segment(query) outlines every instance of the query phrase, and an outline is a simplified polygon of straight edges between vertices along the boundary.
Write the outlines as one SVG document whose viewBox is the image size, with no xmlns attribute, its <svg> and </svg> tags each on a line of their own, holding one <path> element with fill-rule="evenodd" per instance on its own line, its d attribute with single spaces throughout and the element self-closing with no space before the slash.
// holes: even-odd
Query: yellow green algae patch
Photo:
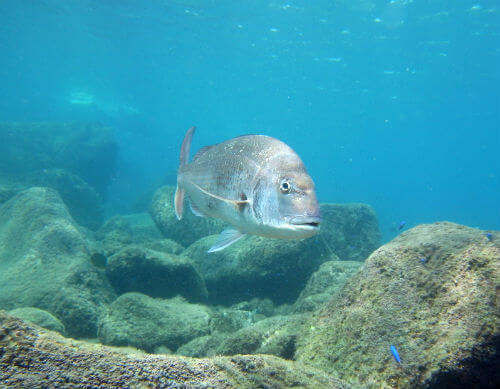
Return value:
<svg viewBox="0 0 500 389">
<path fill-rule="evenodd" d="M 296 359 L 329 372 L 335 370 L 342 379 L 356 386 L 379 388 L 449 387 L 458 383 L 466 383 L 472 387 L 494 387 L 500 380 L 499 372 L 500 282 L 500 235 L 445 222 L 418 226 L 406 232 L 374 252 L 366 261 L 362 268 L 324 308 L 315 312 L 300 334 L 297 343 Z M 397 362 L 391 352 L 391 344 L 397 349 L 402 363 Z"/>
<path fill-rule="evenodd" d="M 305 367 L 301 364 L 266 355 L 243 355 L 203 359 L 149 354 L 134 352 L 129 348 L 117 348 L 68 339 L 54 332 L 48 331 L 8 315 L 5 311 L 0 311 L 0 381 L 3 387 L 60 387 L 83 388 L 93 387 L 116 388 L 168 388 L 172 387 L 195 388 L 253 388 L 257 387 L 278 388 L 346 388 L 341 382 L 314 368 Z"/>
</svg>

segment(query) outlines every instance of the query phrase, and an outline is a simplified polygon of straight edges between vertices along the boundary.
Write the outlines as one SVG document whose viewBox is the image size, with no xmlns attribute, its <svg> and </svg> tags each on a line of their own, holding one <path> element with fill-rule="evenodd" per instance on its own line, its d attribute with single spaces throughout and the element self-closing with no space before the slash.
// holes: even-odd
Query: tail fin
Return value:
<svg viewBox="0 0 500 389">
<path fill-rule="evenodd" d="M 178 173 L 178 178 L 182 167 L 188 162 L 192 138 L 195 131 L 196 127 L 192 126 L 186 133 L 181 147 L 180 158 Z M 184 197 L 185 193 L 184 189 L 179 187 L 178 182 L 177 184 L 174 201 L 175 209 L 176 216 L 178 220 L 181 220 L 183 212 Z"/>
</svg>

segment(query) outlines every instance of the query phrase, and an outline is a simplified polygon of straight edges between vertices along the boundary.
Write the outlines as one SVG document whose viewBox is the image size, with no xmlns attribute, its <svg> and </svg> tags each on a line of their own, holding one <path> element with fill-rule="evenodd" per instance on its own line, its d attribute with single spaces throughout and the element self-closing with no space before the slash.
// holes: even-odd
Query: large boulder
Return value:
<svg viewBox="0 0 500 389">
<path fill-rule="evenodd" d="M 45 169 L 34 172 L 26 176 L 23 181 L 27 187 L 36 186 L 49 187 L 57 191 L 68 208 L 72 216 L 78 224 L 86 227 L 95 230 L 102 224 L 104 215 L 102 199 L 95 189 L 78 176 L 64 169 L 53 168 L 49 169 Z"/>
<path fill-rule="evenodd" d="M 46 310 L 61 319 L 69 336 L 95 336 L 97 329 L 97 320 L 106 304 L 114 299 L 114 292 L 103 274 L 90 263 L 87 239 L 79 230 L 57 192 L 51 189 L 35 187 L 17 194 L 0 207 L 0 307 L 9 310 L 21 307 L 34 307 Z"/>
<path fill-rule="evenodd" d="M 214 332 L 210 335 L 203 336 L 192 340 L 178 349 L 177 354 L 186 356 L 201 357 L 217 355 L 258 354 L 272 354 L 287 359 L 292 359 L 295 352 L 295 345 L 297 336 L 302 326 L 307 321 L 308 315 L 294 315 L 282 316 L 278 315 L 264 319 L 250 325 L 247 325 L 232 333 Z"/>
<path fill-rule="evenodd" d="M 105 195 L 109 183 L 113 176 L 116 167 L 117 145 L 113 137 L 111 129 L 100 124 L 94 123 L 55 123 L 51 122 L 25 123 L 4 122 L 0 124 L 0 175 L 15 179 L 42 169 L 61 168 L 79 176 L 99 193 Z"/>
<path fill-rule="evenodd" d="M 320 207 L 322 218 L 321 230 L 319 234 L 307 240 L 309 252 L 317 252 L 317 255 L 336 256 L 341 260 L 364 261 L 380 244 L 381 234 L 379 228 L 377 218 L 374 209 L 369 205 L 360 203 L 344 204 L 337 204 L 321 203 Z"/>
<path fill-rule="evenodd" d="M 270 388 L 336 389 L 345 388 L 342 382 L 323 372 L 292 361 L 286 361 L 273 356 L 248 356 L 216 357 L 208 359 L 198 359 L 159 355 L 146 355 L 126 349 L 121 349 L 66 339 L 54 333 L 49 333 L 38 327 L 33 326 L 0 312 L 0 380 L 2 388 L 25 388 L 29 387 L 74 388 L 104 387 L 114 389 L 127 387 L 136 388 L 220 388 L 231 389 Z"/>
<path fill-rule="evenodd" d="M 153 298 L 139 293 L 127 293 L 120 296 L 110 305 L 108 313 L 101 318 L 98 335 L 101 341 L 106 344 L 121 346 L 133 346 L 151 352 L 157 348 L 163 346 L 173 350 L 195 338 L 209 334 L 210 327 L 211 311 L 205 306 L 190 304 L 179 298 L 166 300 Z"/>
<path fill-rule="evenodd" d="M 124 248 L 109 258 L 106 267 L 106 275 L 118 294 L 129 292 L 140 292 L 153 297 L 161 297 L 166 298 L 180 295 L 193 302 L 198 302 L 206 300 L 207 292 L 204 281 L 189 260 L 183 257 L 143 248 L 139 246 L 132 245 Z"/>
<path fill-rule="evenodd" d="M 299 334 L 296 357 L 299 361 L 313 365 L 327 371 L 336 371 L 342 379 L 365 386 L 377 387 L 424 388 L 460 387 L 465 383 L 471 387 L 493 388 L 499 385 L 500 310 L 498 294 L 500 287 L 500 235 L 449 223 L 437 223 L 429 225 L 420 225 L 406 232 L 374 252 L 366 261 L 363 267 L 323 309 L 317 311 Z M 391 344 L 400 352 L 401 364 L 397 363 L 391 354 Z"/>
<path fill-rule="evenodd" d="M 301 313 L 314 311 L 329 301 L 336 292 L 341 289 L 344 284 L 359 270 L 363 263 L 358 261 L 347 261 L 331 260 L 323 263 L 317 271 L 312 274 L 297 300 L 294 304 L 292 310 L 295 313 Z"/>
<path fill-rule="evenodd" d="M 151 216 L 164 237 L 171 239 L 186 247 L 205 236 L 219 233 L 224 229 L 225 224 L 219 220 L 211 218 L 199 217 L 194 215 L 189 208 L 188 201 L 185 202 L 185 207 L 183 217 L 180 221 L 177 220 L 174 209 L 174 201 L 175 187 L 167 186 L 163 186 L 154 193 L 149 209 Z"/>
<path fill-rule="evenodd" d="M 148 213 L 139 213 L 127 215 L 116 215 L 107 220 L 96 233 L 96 238 L 100 244 L 104 255 L 108 257 L 114 254 L 120 250 L 125 246 L 131 244 L 138 244 L 157 249 L 159 251 L 163 251 L 174 254 L 179 254 L 184 248 L 178 244 L 172 241 L 168 242 L 159 242 L 162 236 Z"/>
<path fill-rule="evenodd" d="M 9 310 L 9 314 L 16 317 L 29 322 L 33 323 L 42 327 L 46 329 L 58 332 L 63 335 L 65 334 L 65 330 L 64 326 L 58 319 L 48 312 L 38 308 L 30 307 L 24 307 L 22 308 L 17 308 L 10 311 Z"/>
<path fill-rule="evenodd" d="M 191 259 L 195 264 L 204 278 L 208 290 L 210 303 L 228 305 L 242 301 L 249 300 L 255 297 L 271 299 L 275 303 L 291 303 L 296 299 L 305 285 L 308 278 L 328 257 L 316 255 L 308 250 L 308 240 L 297 241 L 270 239 L 254 236 L 249 236 L 221 251 L 213 253 L 206 253 L 218 237 L 210 236 L 201 239 L 194 243 L 183 252 L 183 256 Z"/>
</svg>

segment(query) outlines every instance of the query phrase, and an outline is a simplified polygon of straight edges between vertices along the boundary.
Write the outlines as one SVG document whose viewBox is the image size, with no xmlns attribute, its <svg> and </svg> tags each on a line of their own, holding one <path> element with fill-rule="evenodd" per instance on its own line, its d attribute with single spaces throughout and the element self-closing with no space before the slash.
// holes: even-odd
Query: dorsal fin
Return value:
<svg viewBox="0 0 500 389">
<path fill-rule="evenodd" d="M 194 156 L 192 160 L 193 161 L 200 157 L 200 156 L 213 147 L 214 146 L 205 146 L 198 150 L 196 154 Z"/>
</svg>

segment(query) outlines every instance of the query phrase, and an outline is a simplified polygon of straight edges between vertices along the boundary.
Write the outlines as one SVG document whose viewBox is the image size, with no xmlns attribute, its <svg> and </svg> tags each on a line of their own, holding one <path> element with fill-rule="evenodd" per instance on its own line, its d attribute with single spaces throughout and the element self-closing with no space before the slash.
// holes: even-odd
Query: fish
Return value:
<svg viewBox="0 0 500 389">
<path fill-rule="evenodd" d="M 395 346 L 391 344 L 390 347 L 391 352 L 395 360 L 398 364 L 401 364 L 401 360 L 398 351 Z"/>
<path fill-rule="evenodd" d="M 401 221 L 398 226 L 398 230 L 402 230 L 406 225 L 406 221 Z"/>
<path fill-rule="evenodd" d="M 196 153 L 191 162 L 188 162 L 195 127 L 191 127 L 186 133 L 181 146 L 174 203 L 177 220 L 182 220 L 185 198 L 189 200 L 190 207 L 194 215 L 219 219 L 230 225 L 220 235 L 208 252 L 216 252 L 224 249 L 248 234 L 281 239 L 301 239 L 313 236 L 319 232 L 322 219 L 313 181 L 299 156 L 284 142 L 266 135 L 247 135 L 236 137 L 215 145 L 203 147 Z"/>
</svg>

